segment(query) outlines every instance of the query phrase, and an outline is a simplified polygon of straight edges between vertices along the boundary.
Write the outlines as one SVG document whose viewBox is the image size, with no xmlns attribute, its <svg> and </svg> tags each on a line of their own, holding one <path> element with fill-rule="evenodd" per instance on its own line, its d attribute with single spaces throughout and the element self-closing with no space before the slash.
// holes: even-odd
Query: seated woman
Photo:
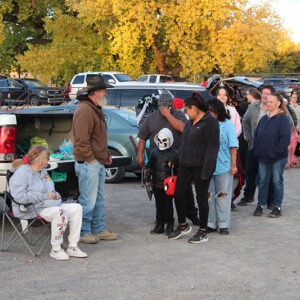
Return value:
<svg viewBox="0 0 300 300">
<path fill-rule="evenodd" d="M 11 194 L 15 200 L 21 203 L 26 203 L 30 202 L 34 203 L 37 212 L 42 218 L 51 223 L 51 239 L 52 249 L 50 253 L 51 257 L 58 260 L 68 260 L 70 256 L 78 257 L 82 258 L 87 257 L 86 253 L 81 251 L 77 246 L 79 240 L 82 221 L 82 208 L 80 204 L 72 203 L 62 204 L 61 197 L 55 190 L 53 182 L 45 169 L 48 163 L 49 157 L 49 153 L 48 149 L 42 146 L 32 146 L 28 152 L 27 157 L 22 159 L 18 159 L 13 162 L 13 166 L 16 170 L 10 180 L 9 185 Z M 36 217 L 35 209 L 30 205 L 25 212 L 21 212 L 18 205 L 13 203 L 12 208 L 15 216 L 21 218 L 28 219 Z M 68 238 L 69 244 L 66 252 L 60 247 L 63 242 L 63 236 L 69 220 L 69 234 Z"/>
</svg>

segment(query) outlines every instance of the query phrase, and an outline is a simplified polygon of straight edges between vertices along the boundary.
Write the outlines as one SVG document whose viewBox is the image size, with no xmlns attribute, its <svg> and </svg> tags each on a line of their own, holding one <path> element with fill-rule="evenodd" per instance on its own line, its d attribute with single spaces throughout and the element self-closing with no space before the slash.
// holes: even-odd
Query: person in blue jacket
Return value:
<svg viewBox="0 0 300 300">
<path fill-rule="evenodd" d="M 286 165 L 288 156 L 288 148 L 290 140 L 290 126 L 286 108 L 282 95 L 275 93 L 268 96 L 267 105 L 268 113 L 260 120 L 256 129 L 254 137 L 254 152 L 259 162 L 259 175 L 260 173 L 258 200 L 258 204 L 253 214 L 255 216 L 261 216 L 263 211 L 262 206 L 266 205 L 268 194 L 268 190 L 269 182 L 272 181 L 274 188 L 274 208 L 268 217 L 277 217 L 281 216 L 281 206 L 283 198 L 284 190 L 283 174 L 285 165 Z"/>
</svg>

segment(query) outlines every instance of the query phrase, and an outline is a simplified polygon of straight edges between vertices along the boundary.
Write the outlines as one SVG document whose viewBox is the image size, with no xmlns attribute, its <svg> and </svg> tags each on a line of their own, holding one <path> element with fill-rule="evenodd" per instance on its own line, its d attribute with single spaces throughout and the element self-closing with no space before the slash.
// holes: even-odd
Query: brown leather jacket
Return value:
<svg viewBox="0 0 300 300">
<path fill-rule="evenodd" d="M 87 96 L 85 100 L 82 99 L 79 105 L 74 114 L 72 127 L 74 139 L 74 152 L 75 160 L 79 161 L 83 161 L 90 162 L 96 159 L 102 164 L 106 163 L 110 154 L 107 145 L 107 129 L 104 114 L 101 108 L 96 106 Z"/>
</svg>

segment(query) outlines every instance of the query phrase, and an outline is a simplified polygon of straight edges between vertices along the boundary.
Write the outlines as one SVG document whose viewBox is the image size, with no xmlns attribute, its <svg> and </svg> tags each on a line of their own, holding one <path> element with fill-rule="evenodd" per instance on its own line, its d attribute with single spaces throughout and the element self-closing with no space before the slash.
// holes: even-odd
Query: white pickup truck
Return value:
<svg viewBox="0 0 300 300">
<path fill-rule="evenodd" d="M 59 149 L 60 143 L 64 140 L 73 140 L 72 131 L 72 119 L 76 106 L 61 106 L 57 107 L 50 107 L 46 110 L 42 108 L 4 111 L 0 111 L 0 174 L 5 175 L 8 170 L 12 170 L 12 162 L 16 157 L 16 152 L 20 152 L 18 148 L 22 143 L 26 137 L 33 137 L 37 136 L 46 140 L 51 149 Z M 63 160 L 49 163 L 49 170 L 54 170 L 60 172 L 67 172 L 67 178 L 66 182 L 56 183 L 57 190 L 65 197 L 78 194 L 77 179 L 74 169 L 74 160 Z M 113 156 L 113 161 L 111 167 L 128 166 L 131 162 L 133 157 L 125 156 Z M 6 180 L 5 176 L 0 176 L 0 195 L 6 190 Z"/>
</svg>

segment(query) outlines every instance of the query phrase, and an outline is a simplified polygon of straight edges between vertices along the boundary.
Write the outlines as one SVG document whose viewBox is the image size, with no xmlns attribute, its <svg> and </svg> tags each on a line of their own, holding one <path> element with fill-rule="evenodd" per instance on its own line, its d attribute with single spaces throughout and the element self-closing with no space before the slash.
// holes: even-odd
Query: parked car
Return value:
<svg viewBox="0 0 300 300">
<path fill-rule="evenodd" d="M 299 92 L 300 86 L 300 81 L 296 78 L 262 78 L 258 80 L 258 81 L 264 84 L 273 85 L 275 89 L 275 91 L 286 95 L 289 96 L 293 89 L 297 89 Z"/>
<path fill-rule="evenodd" d="M 85 72 L 77 74 L 71 79 L 70 83 L 69 94 L 70 99 L 75 99 L 78 90 L 83 88 L 87 86 L 86 80 L 89 76 L 97 74 L 101 74 L 105 81 L 105 82 L 113 85 L 122 82 L 133 81 L 133 80 L 128 74 L 120 72 Z"/>
<path fill-rule="evenodd" d="M 153 83 L 173 82 L 175 81 L 171 75 L 153 74 L 149 74 L 151 75 L 143 75 L 137 78 L 137 81 Z"/>
<path fill-rule="evenodd" d="M 61 104 L 64 100 L 61 89 L 57 88 L 49 87 L 36 79 L 21 79 L 4 79 L 0 80 L 0 90 L 2 91 L 3 97 L 1 105 L 8 105 L 29 104 L 35 106 L 43 104 L 49 104 L 54 105 Z"/>
<path fill-rule="evenodd" d="M 203 87 L 199 85 L 186 83 L 160 83 L 152 84 L 154 83 L 131 82 L 121 83 L 115 85 L 114 88 L 107 89 L 108 96 L 107 97 L 108 105 L 120 107 L 128 107 L 133 108 L 137 105 L 138 101 L 146 95 L 153 95 L 151 94 L 159 95 L 165 90 L 169 91 L 172 95 L 174 97 L 185 99 L 191 95 L 193 91 L 197 91 L 201 92 L 203 96 L 207 99 L 210 97 L 209 92 Z"/>
<path fill-rule="evenodd" d="M 67 85 L 63 87 L 62 88 L 62 94 L 66 101 L 69 101 L 70 99 L 69 95 L 70 91 L 70 80 Z"/>
<path fill-rule="evenodd" d="M 17 119 L 17 123 L 16 134 L 17 138 L 16 143 L 22 143 L 22 140 L 28 136 L 38 136 L 45 139 L 53 151 L 58 148 L 60 143 L 64 140 L 73 140 L 72 129 L 72 121 L 73 115 L 78 105 L 60 105 L 60 106 L 18 110 L 15 112 Z M 136 152 L 135 148 L 138 143 L 137 135 L 138 131 L 136 124 L 136 117 L 135 112 L 127 109 L 111 107 L 104 107 L 103 109 L 107 126 L 108 140 L 108 147 L 112 155 L 132 158 L 131 163 L 126 166 L 106 168 L 106 182 L 112 183 L 119 182 L 123 179 L 125 172 L 129 172 L 140 173 L 140 168 L 136 162 Z"/>
</svg>

